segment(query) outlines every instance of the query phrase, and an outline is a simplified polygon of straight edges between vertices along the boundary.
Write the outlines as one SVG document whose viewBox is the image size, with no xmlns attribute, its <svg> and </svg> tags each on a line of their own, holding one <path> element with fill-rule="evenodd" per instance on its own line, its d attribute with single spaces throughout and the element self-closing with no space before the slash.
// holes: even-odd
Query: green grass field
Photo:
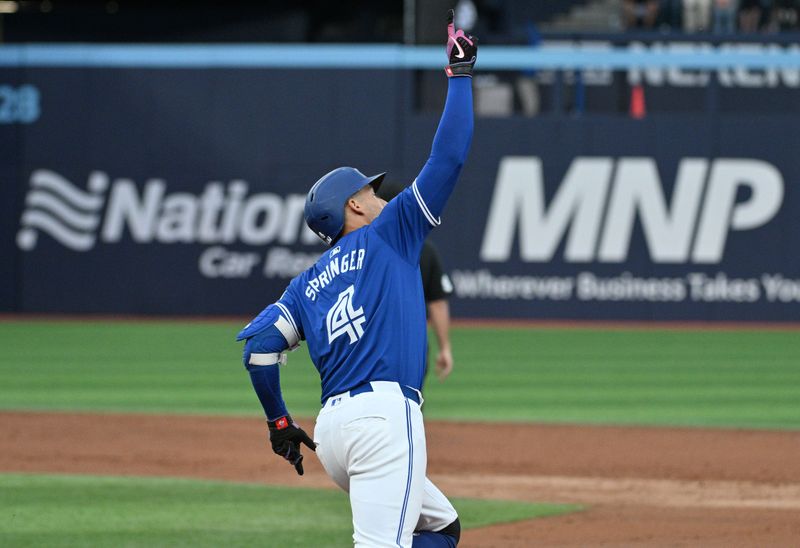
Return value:
<svg viewBox="0 0 800 548">
<path fill-rule="evenodd" d="M 455 372 L 444 384 L 430 376 L 426 385 L 426 417 L 433 419 L 743 427 L 800 429 L 800 333 L 789 331 L 710 331 L 496 328 L 456 328 L 453 333 Z M 0 409 L 57 410 L 258 415 L 261 411 L 240 360 L 241 344 L 234 342 L 239 323 L 123 322 L 63 322 L 23 321 L 0 323 Z M 314 417 L 319 409 L 319 379 L 303 347 L 289 356 L 289 365 L 281 370 L 284 395 L 292 414 Z"/>
<path fill-rule="evenodd" d="M 291 488 L 167 479 L 72 476 L 0 475 L 0 546 L 28 547 L 143 546 L 150 547 L 224 547 L 229 548 L 260 546 L 352 547 L 351 517 L 346 495 L 341 491 Z M 453 499 L 463 521 L 472 527 L 560 514 L 577 510 L 576 506 L 462 499 Z"/>
<path fill-rule="evenodd" d="M 425 390 L 427 419 L 615 424 L 672 425 L 800 429 L 800 333 L 788 331 L 712 331 L 498 328 L 459 328 L 452 331 L 456 370 L 444 384 L 430 376 Z M 0 474 L 0 546 L 26 547 L 101 546 L 351 546 L 349 505 L 342 492 L 164 479 L 112 478 Z M 240 324 L 231 322 L 86 322 L 42 321 L 0 321 L 0 410 L 33 410 L 260 415 L 261 410 L 240 360 L 241 344 L 233 341 Z M 454 501 L 465 528 L 574 511 L 573 506 L 458 499 Z M 281 374 L 285 399 L 294 415 L 313 417 L 319 409 L 319 381 L 305 349 L 294 352 Z"/>
</svg>

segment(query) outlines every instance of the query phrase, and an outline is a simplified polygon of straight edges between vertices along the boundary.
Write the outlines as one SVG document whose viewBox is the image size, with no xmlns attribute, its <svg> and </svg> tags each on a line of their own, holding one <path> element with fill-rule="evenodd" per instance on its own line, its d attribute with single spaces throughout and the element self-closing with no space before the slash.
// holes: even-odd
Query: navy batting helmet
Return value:
<svg viewBox="0 0 800 548">
<path fill-rule="evenodd" d="M 340 167 L 326 174 L 315 183 L 309 191 L 305 202 L 304 215 L 307 225 L 324 241 L 330 246 L 337 239 L 344 227 L 344 218 L 345 204 L 350 197 L 369 184 L 377 191 L 386 173 L 380 173 L 369 178 L 353 167 Z"/>
</svg>

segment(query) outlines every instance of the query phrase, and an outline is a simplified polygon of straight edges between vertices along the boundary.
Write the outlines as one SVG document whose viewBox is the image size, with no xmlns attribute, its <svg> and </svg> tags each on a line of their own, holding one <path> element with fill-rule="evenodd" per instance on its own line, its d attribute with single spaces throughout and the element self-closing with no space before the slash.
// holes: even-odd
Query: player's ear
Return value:
<svg viewBox="0 0 800 548">
<path fill-rule="evenodd" d="M 363 208 L 356 195 L 349 197 L 345 205 L 345 212 L 350 211 L 351 214 L 359 215 L 363 214 Z"/>
<path fill-rule="evenodd" d="M 364 210 L 364 206 L 361 200 L 360 192 L 350 197 L 347 201 L 347 206 L 355 212 L 359 214 L 363 214 Z"/>
</svg>

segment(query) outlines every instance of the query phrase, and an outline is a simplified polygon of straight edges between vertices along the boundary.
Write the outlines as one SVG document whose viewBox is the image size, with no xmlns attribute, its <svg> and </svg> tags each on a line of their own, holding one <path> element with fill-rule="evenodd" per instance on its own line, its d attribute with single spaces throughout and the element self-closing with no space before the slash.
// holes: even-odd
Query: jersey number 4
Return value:
<svg viewBox="0 0 800 548">
<path fill-rule="evenodd" d="M 353 344 L 363 335 L 364 331 L 363 325 L 365 321 L 363 307 L 355 309 L 353 304 L 354 290 L 354 286 L 352 285 L 340 293 L 336 302 L 327 313 L 326 321 L 329 344 L 342 335 L 347 334 L 350 340 L 349 343 Z"/>
</svg>

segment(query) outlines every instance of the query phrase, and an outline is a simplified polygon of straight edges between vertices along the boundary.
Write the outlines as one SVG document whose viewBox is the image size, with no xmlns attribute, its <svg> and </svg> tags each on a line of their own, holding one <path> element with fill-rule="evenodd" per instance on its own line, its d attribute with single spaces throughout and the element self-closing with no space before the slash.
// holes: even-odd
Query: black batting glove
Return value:
<svg viewBox="0 0 800 548">
<path fill-rule="evenodd" d="M 448 38 L 446 47 L 446 51 L 449 61 L 449 65 L 445 67 L 445 71 L 448 77 L 472 77 L 473 68 L 476 61 L 477 53 L 477 39 L 470 35 L 466 35 L 462 29 L 456 30 L 454 24 L 454 10 L 448 10 L 447 23 Z"/>
<path fill-rule="evenodd" d="M 303 456 L 300 451 L 300 444 L 302 443 L 315 452 L 316 446 L 312 439 L 292 420 L 291 416 L 287 415 L 272 421 L 267 421 L 269 432 L 270 443 L 274 452 L 285 459 L 294 466 L 298 474 L 302 476 L 304 473 L 302 462 Z"/>
</svg>

